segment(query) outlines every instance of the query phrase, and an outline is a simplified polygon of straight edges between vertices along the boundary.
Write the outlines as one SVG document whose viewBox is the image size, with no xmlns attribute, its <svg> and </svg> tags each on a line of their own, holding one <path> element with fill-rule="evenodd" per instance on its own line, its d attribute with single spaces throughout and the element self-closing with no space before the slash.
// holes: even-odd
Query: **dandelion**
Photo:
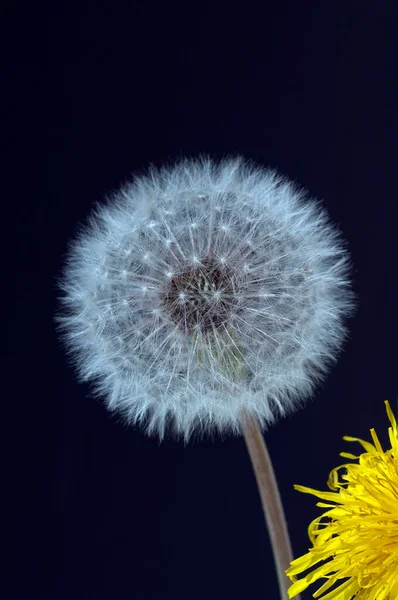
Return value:
<svg viewBox="0 0 398 600">
<path fill-rule="evenodd" d="M 352 313 L 353 302 L 348 273 L 348 257 L 340 235 L 320 205 L 278 172 L 254 166 L 239 157 L 215 162 L 205 157 L 151 171 L 121 188 L 108 203 L 98 207 L 71 246 L 62 282 L 62 309 L 58 319 L 68 350 L 82 380 L 91 381 L 97 394 L 104 397 L 109 409 L 142 426 L 148 434 L 163 438 L 167 429 L 188 440 L 195 433 L 243 433 L 254 469 L 273 548 L 282 599 L 290 583 L 285 573 L 292 557 L 285 519 L 271 462 L 260 430 L 300 406 L 335 359 L 345 337 L 345 318 Z"/>
<path fill-rule="evenodd" d="M 315 519 L 309 526 L 309 536 L 313 546 L 307 554 L 293 561 L 286 573 L 294 583 L 287 592 L 292 599 L 311 584 L 321 579 L 327 580 L 312 597 L 327 600 L 396 600 L 398 596 L 398 439 L 397 424 L 388 401 L 384 401 L 391 426 L 388 431 L 391 448 L 384 452 L 374 428 L 370 431 L 373 443 L 347 436 L 343 437 L 347 441 L 359 442 L 366 451 L 359 456 L 344 452 L 340 456 L 354 460 L 358 460 L 358 464 L 347 463 L 332 470 L 327 483 L 332 492 L 323 492 L 300 486 L 294 486 L 297 490 L 317 496 L 326 502 L 320 502 L 316 505 L 328 509 L 322 516 Z M 319 564 L 317 568 L 298 581 L 295 576 Z M 345 471 L 340 475 L 340 468 Z"/>
<path fill-rule="evenodd" d="M 240 433 L 242 412 L 265 428 L 281 417 L 301 406 L 337 355 L 345 336 L 345 319 L 352 311 L 347 255 L 341 237 L 318 202 L 277 172 L 252 165 L 241 158 L 225 159 L 218 163 L 202 157 L 148 172 L 122 187 L 107 203 L 98 207 L 71 246 L 62 280 L 62 309 L 58 319 L 66 345 L 82 380 L 93 382 L 94 392 L 105 398 L 108 408 L 161 439 L 168 429 L 188 440 L 192 433 L 225 432 Z"/>
</svg>

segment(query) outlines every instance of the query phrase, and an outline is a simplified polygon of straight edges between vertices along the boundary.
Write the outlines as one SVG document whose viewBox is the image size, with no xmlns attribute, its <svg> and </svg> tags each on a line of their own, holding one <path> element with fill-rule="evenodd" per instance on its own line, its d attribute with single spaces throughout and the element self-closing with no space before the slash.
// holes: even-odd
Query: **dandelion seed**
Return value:
<svg viewBox="0 0 398 600">
<path fill-rule="evenodd" d="M 345 337 L 345 318 L 351 314 L 353 305 L 348 273 L 350 264 L 341 237 L 320 205 L 279 174 L 252 165 L 239 158 L 217 162 L 204 158 L 188 160 L 135 179 L 96 211 L 71 247 L 62 282 L 62 309 L 58 319 L 67 347 L 83 380 L 91 380 L 97 393 L 105 398 L 109 408 L 123 415 L 130 423 L 140 423 L 148 433 L 162 437 L 168 427 L 187 440 L 193 432 L 241 432 L 240 415 L 243 410 L 264 428 L 301 405 L 335 359 Z"/>
</svg>

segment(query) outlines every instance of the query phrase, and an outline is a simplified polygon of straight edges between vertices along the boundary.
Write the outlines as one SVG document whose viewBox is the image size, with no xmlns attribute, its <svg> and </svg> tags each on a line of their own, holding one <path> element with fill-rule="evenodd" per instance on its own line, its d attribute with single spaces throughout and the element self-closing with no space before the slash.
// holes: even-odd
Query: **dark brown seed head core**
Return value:
<svg viewBox="0 0 398 600">
<path fill-rule="evenodd" d="M 207 333 L 226 325 L 236 302 L 234 298 L 235 289 L 234 282 L 234 276 L 231 270 L 225 266 L 220 267 L 214 259 L 208 257 L 202 260 L 198 266 L 189 266 L 174 275 L 166 285 L 162 297 L 162 305 L 174 321 L 184 332 L 191 334 L 199 328 L 202 333 Z"/>
</svg>

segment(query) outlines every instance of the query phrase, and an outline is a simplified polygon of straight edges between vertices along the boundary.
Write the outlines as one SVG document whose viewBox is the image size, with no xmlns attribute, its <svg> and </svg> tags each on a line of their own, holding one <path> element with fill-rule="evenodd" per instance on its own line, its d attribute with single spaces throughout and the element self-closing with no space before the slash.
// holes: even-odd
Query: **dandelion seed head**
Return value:
<svg viewBox="0 0 398 600">
<path fill-rule="evenodd" d="M 345 320 L 354 310 L 349 278 L 349 260 L 340 234 L 331 223 L 321 206 L 279 173 L 252 165 L 238 157 L 217 163 L 208 158 L 185 160 L 134 179 L 94 212 L 89 223 L 72 243 L 61 284 L 62 306 L 58 320 L 69 351 L 83 380 L 92 382 L 97 393 L 106 399 L 108 408 L 139 424 L 151 435 L 163 436 L 167 428 L 188 440 L 193 431 L 240 433 L 239 414 L 245 409 L 265 427 L 302 404 L 337 355 L 346 334 Z"/>
</svg>

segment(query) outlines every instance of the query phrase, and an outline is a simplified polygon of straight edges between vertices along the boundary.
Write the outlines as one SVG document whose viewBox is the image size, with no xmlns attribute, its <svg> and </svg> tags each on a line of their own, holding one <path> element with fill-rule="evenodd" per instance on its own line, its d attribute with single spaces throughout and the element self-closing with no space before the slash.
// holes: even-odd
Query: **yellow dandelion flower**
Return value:
<svg viewBox="0 0 398 600">
<path fill-rule="evenodd" d="M 333 492 L 324 492 L 297 485 L 293 487 L 299 491 L 315 495 L 326 502 L 318 502 L 317 506 L 329 509 L 311 523 L 308 529 L 309 537 L 313 546 L 308 553 L 293 561 L 286 573 L 293 583 L 288 591 L 289 599 L 293 598 L 315 581 L 327 579 L 312 597 L 325 600 L 398 600 L 398 440 L 397 423 L 388 401 L 384 401 L 391 425 L 388 431 L 391 448 L 384 452 L 375 430 L 371 429 L 373 444 L 357 438 L 345 436 L 344 440 L 359 442 L 366 451 L 359 456 L 348 453 L 340 453 L 342 457 L 359 461 L 342 465 L 332 470 L 327 485 Z M 295 577 L 316 565 L 316 568 L 299 580 Z"/>
</svg>

